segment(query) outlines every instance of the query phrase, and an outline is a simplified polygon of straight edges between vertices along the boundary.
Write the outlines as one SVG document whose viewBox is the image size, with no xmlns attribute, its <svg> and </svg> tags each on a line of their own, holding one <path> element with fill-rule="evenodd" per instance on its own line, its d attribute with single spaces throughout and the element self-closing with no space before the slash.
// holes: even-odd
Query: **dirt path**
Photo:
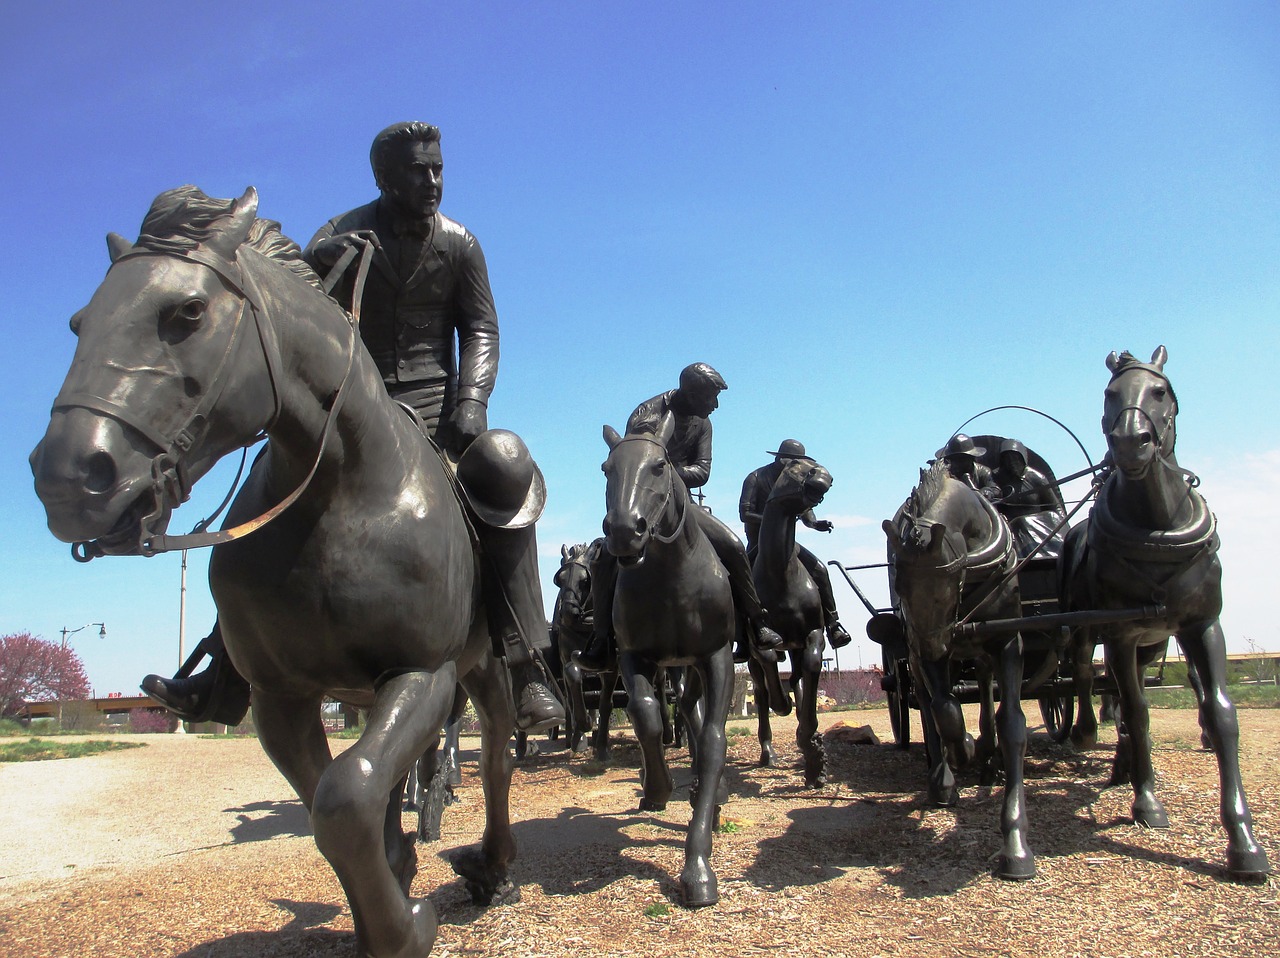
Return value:
<svg viewBox="0 0 1280 958">
<path fill-rule="evenodd" d="M 723 813 L 738 829 L 718 835 L 714 858 L 723 898 L 717 907 L 688 913 L 675 904 L 688 806 L 684 787 L 664 814 L 637 813 L 638 752 L 623 732 L 616 740 L 613 765 L 602 772 L 585 757 L 548 751 L 518 768 L 514 785 L 515 830 L 522 854 L 512 873 L 523 889 L 520 903 L 488 910 L 474 908 L 441 855 L 477 840 L 483 823 L 472 740 L 464 740 L 463 802 L 447 811 L 442 842 L 420 848 L 415 894 L 429 894 L 442 915 L 435 955 L 810 955 L 1247 956 L 1280 955 L 1280 910 L 1275 879 L 1261 885 L 1234 885 L 1221 876 L 1225 839 L 1218 820 L 1216 763 L 1198 748 L 1194 713 L 1157 711 L 1152 716 L 1161 794 L 1173 820 L 1169 831 L 1142 830 L 1129 823 L 1127 790 L 1103 790 L 1112 744 L 1080 756 L 1034 733 L 1028 767 L 1028 804 L 1040 876 L 1025 884 L 1004 883 L 989 874 L 997 843 L 1000 793 L 966 781 L 959 809 L 937 811 L 922 804 L 923 766 L 918 749 L 906 754 L 887 746 L 828 746 L 832 783 L 818 792 L 801 787 L 791 721 L 774 724 L 783 769 L 757 769 L 754 722 L 737 722 L 731 741 L 731 800 Z M 139 735 L 148 747 L 66 761 L 0 765 L 0 956 L 136 956 L 350 958 L 356 951 L 346 904 L 334 875 L 312 845 L 305 813 L 253 741 Z M 1280 866 L 1280 710 L 1241 711 L 1245 780 L 1258 831 L 1274 866 Z M 867 723 L 888 739 L 887 717 L 880 711 L 826 714 L 822 725 Z M 688 782 L 687 755 L 672 753 L 678 783 Z"/>
</svg>

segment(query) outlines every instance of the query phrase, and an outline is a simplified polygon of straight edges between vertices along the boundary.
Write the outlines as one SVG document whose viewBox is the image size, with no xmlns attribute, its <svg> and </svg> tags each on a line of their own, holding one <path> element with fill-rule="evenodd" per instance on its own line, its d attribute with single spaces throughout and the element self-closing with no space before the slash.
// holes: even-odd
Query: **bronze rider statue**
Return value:
<svg viewBox="0 0 1280 958">
<path fill-rule="evenodd" d="M 712 456 L 712 428 L 709 417 L 718 406 L 718 394 L 728 386 L 718 372 L 708 364 L 699 362 L 687 366 L 680 372 L 678 388 L 660 394 L 637 406 L 627 421 L 627 434 L 649 426 L 655 433 L 664 416 L 673 416 L 675 429 L 667 448 L 667 457 L 690 492 L 708 482 Z M 762 651 L 769 654 L 783 643 L 781 637 L 766 625 L 766 617 L 755 588 L 745 548 L 730 528 L 702 507 L 691 510 L 727 571 L 737 612 L 744 618 L 751 641 Z M 618 562 L 607 550 L 602 550 L 591 571 L 595 629 L 588 647 L 575 655 L 575 660 L 588 671 L 603 671 L 614 657 L 612 626 L 612 602 Z"/>
<path fill-rule="evenodd" d="M 512 678 L 517 727 L 530 732 L 564 723 L 564 710 L 552 691 L 540 651 L 550 647 L 537 569 L 534 524 L 545 502 L 545 483 L 525 444 L 512 432 L 488 429 L 487 404 L 496 380 L 499 351 L 498 324 L 483 251 L 467 228 L 440 213 L 443 165 L 438 127 L 413 121 L 390 126 L 375 137 L 369 156 L 380 197 L 329 221 L 314 235 L 303 256 L 323 277 L 351 250 L 371 245 L 372 261 L 362 299 L 361 335 L 392 397 L 413 410 L 456 471 L 480 541 L 484 600 L 497 655 L 504 655 Z M 143 690 L 182 718 L 238 724 L 247 708 L 249 687 L 227 658 L 217 624 L 174 679 L 149 674 L 142 683 Z M 347 268 L 332 291 L 336 299 L 350 310 L 356 269 Z M 190 674 L 204 654 L 213 660 L 203 672 Z"/>
<path fill-rule="evenodd" d="M 774 462 L 753 471 L 744 482 L 740 499 L 739 514 L 745 530 L 748 557 L 754 561 L 765 504 L 785 466 L 793 460 L 812 460 L 806 453 L 804 445 L 795 439 L 785 439 L 778 449 L 767 454 L 775 456 Z M 832 648 L 842 648 L 851 642 L 852 638 L 840 622 L 829 574 L 824 564 L 806 548 L 797 543 L 797 556 L 817 587 L 822 605 L 827 640 Z M 806 527 L 821 532 L 831 532 L 834 527 L 830 520 L 816 518 L 812 509 L 808 509 L 798 518 Z"/>
</svg>

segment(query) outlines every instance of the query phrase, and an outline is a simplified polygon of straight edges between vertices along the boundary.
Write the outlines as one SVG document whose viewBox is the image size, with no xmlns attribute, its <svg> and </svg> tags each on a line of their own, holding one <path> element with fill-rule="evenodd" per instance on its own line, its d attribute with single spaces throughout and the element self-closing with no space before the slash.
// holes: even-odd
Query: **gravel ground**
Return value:
<svg viewBox="0 0 1280 958">
<path fill-rule="evenodd" d="M 1154 711 L 1153 728 L 1161 794 L 1172 818 L 1170 830 L 1141 830 L 1130 823 L 1128 790 L 1104 788 L 1114 736 L 1105 727 L 1103 747 L 1083 754 L 1055 745 L 1034 727 L 1028 762 L 1028 805 L 1040 875 L 1029 883 L 1003 883 L 989 873 L 998 844 L 999 792 L 966 780 L 958 809 L 935 810 L 923 804 L 924 769 L 920 749 L 828 744 L 831 784 L 815 792 L 801 784 L 792 720 L 774 722 L 782 768 L 758 769 L 753 721 L 731 723 L 730 801 L 722 815 L 737 828 L 718 835 L 714 857 L 723 899 L 717 907 L 688 913 L 678 906 L 687 789 L 663 813 L 638 813 L 638 752 L 624 729 L 617 734 L 609 768 L 546 746 L 516 769 L 513 791 L 521 902 L 486 910 L 474 908 L 442 856 L 479 838 L 482 816 L 473 739 L 464 739 L 462 802 L 447 810 L 441 842 L 420 847 L 414 894 L 431 896 L 442 918 L 435 955 L 808 955 L 1247 956 L 1280 955 L 1277 881 L 1244 886 L 1225 880 L 1215 761 L 1199 748 L 1194 712 Z M 0 765 L 0 956 L 200 956 L 204 958 L 352 958 L 357 950 L 342 889 L 311 841 L 306 814 L 254 741 L 187 736 L 128 736 L 147 747 L 71 760 Z M 1280 710 L 1241 710 L 1242 760 L 1258 834 L 1275 867 L 1280 866 Z M 877 711 L 825 714 L 821 724 L 869 724 L 887 740 L 887 716 Z M 688 780 L 687 753 L 671 751 L 678 784 Z"/>
</svg>

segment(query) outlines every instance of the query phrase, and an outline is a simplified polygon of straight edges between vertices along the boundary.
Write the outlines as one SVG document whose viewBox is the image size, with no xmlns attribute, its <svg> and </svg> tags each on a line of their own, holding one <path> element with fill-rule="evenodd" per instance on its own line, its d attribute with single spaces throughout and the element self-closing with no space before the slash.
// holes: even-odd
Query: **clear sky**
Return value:
<svg viewBox="0 0 1280 958">
<path fill-rule="evenodd" d="M 880 526 L 915 484 L 918 467 L 970 416 L 1002 403 L 1035 406 L 1065 423 L 1098 460 L 1105 355 L 1126 348 L 1145 356 L 1163 342 L 1181 405 L 1178 459 L 1197 473 L 1221 524 L 1229 649 L 1280 648 L 1274 611 L 1274 544 L 1280 540 L 1280 441 L 1273 379 L 1280 334 L 1280 12 L 1272 2 L 1010 3 L 384 3 L 9 4 L 0 41 L 1 322 L 7 347 L 0 352 L 0 634 L 25 630 L 51 638 L 90 622 L 106 622 L 72 636 L 98 694 L 132 691 L 143 674 L 177 664 L 179 557 L 105 559 L 79 566 L 46 529 L 27 464 L 74 349 L 66 320 L 87 301 L 107 268 L 106 231 L 133 236 L 156 193 L 189 182 L 218 197 L 258 187 L 261 212 L 303 245 L 322 222 L 377 195 L 366 157 L 373 134 L 392 122 L 416 118 L 441 125 L 446 166 L 443 211 L 468 226 L 484 246 L 502 326 L 502 363 L 489 421 L 522 433 L 546 473 L 550 500 L 539 530 L 546 596 L 561 544 L 592 539 L 603 515 L 602 423 L 621 426 L 636 403 L 675 385 L 679 368 L 697 359 L 713 363 L 730 383 L 715 417 L 715 457 L 707 504 L 736 526 L 740 482 L 785 437 L 799 438 L 836 479 L 821 512 L 838 531 L 801 536 L 822 558 L 874 563 L 885 554 Z M 1019 436 L 1064 475 L 1086 465 L 1072 439 L 1046 419 L 1018 411 L 982 417 L 970 430 Z M 190 554 L 187 646 L 213 622 L 204 554 Z M 209 475 L 171 526 L 184 533 L 223 497 L 233 465 Z M 860 637 L 867 614 L 841 582 L 836 590 L 849 630 Z M 861 637 L 841 664 L 879 662 L 879 650 Z M 883 572 L 859 578 L 883 602 Z"/>
</svg>

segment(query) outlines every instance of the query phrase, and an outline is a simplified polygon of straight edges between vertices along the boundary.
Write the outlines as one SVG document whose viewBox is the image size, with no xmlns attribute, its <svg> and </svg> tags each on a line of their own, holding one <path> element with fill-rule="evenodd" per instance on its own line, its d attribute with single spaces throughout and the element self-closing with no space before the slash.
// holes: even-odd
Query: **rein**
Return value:
<svg viewBox="0 0 1280 958">
<path fill-rule="evenodd" d="M 371 246 L 366 244 L 361 255 L 353 296 L 346 367 L 342 379 L 329 400 L 326 418 L 319 439 L 315 459 L 303 480 L 288 496 L 259 516 L 233 527 L 212 532 L 204 531 L 231 498 L 231 491 L 213 514 L 196 525 L 194 533 L 183 535 L 149 534 L 148 522 L 162 515 L 166 498 L 179 504 L 187 499 L 190 489 L 185 458 L 207 427 L 207 412 L 213 408 L 225 388 L 224 370 L 238 340 L 245 312 L 253 315 L 273 394 L 273 414 L 261 433 L 246 445 L 254 443 L 274 425 L 279 416 L 281 404 L 278 382 L 280 364 L 278 344 L 264 320 L 260 294 L 241 276 L 230 276 L 224 262 L 199 250 L 158 253 L 147 250 L 125 253 L 120 259 L 135 255 L 176 255 L 208 267 L 242 298 L 242 306 L 226 350 L 215 373 L 214 386 L 202 399 L 196 411 L 171 443 L 166 444 L 161 436 L 139 424 L 128 412 L 98 397 L 77 397 L 77 401 L 60 405 L 79 405 L 101 412 L 138 429 L 163 451 L 152 462 L 152 492 L 156 500 L 156 509 L 140 521 L 139 551 L 144 557 L 172 551 L 213 546 L 242 538 L 263 527 L 291 506 L 306 490 L 318 469 L 354 367 L 360 316 L 360 303 L 371 260 Z M 72 553 L 76 561 L 85 562 L 105 553 L 96 542 L 73 542 Z M 239 481 L 239 472 L 231 487 Z"/>
</svg>

